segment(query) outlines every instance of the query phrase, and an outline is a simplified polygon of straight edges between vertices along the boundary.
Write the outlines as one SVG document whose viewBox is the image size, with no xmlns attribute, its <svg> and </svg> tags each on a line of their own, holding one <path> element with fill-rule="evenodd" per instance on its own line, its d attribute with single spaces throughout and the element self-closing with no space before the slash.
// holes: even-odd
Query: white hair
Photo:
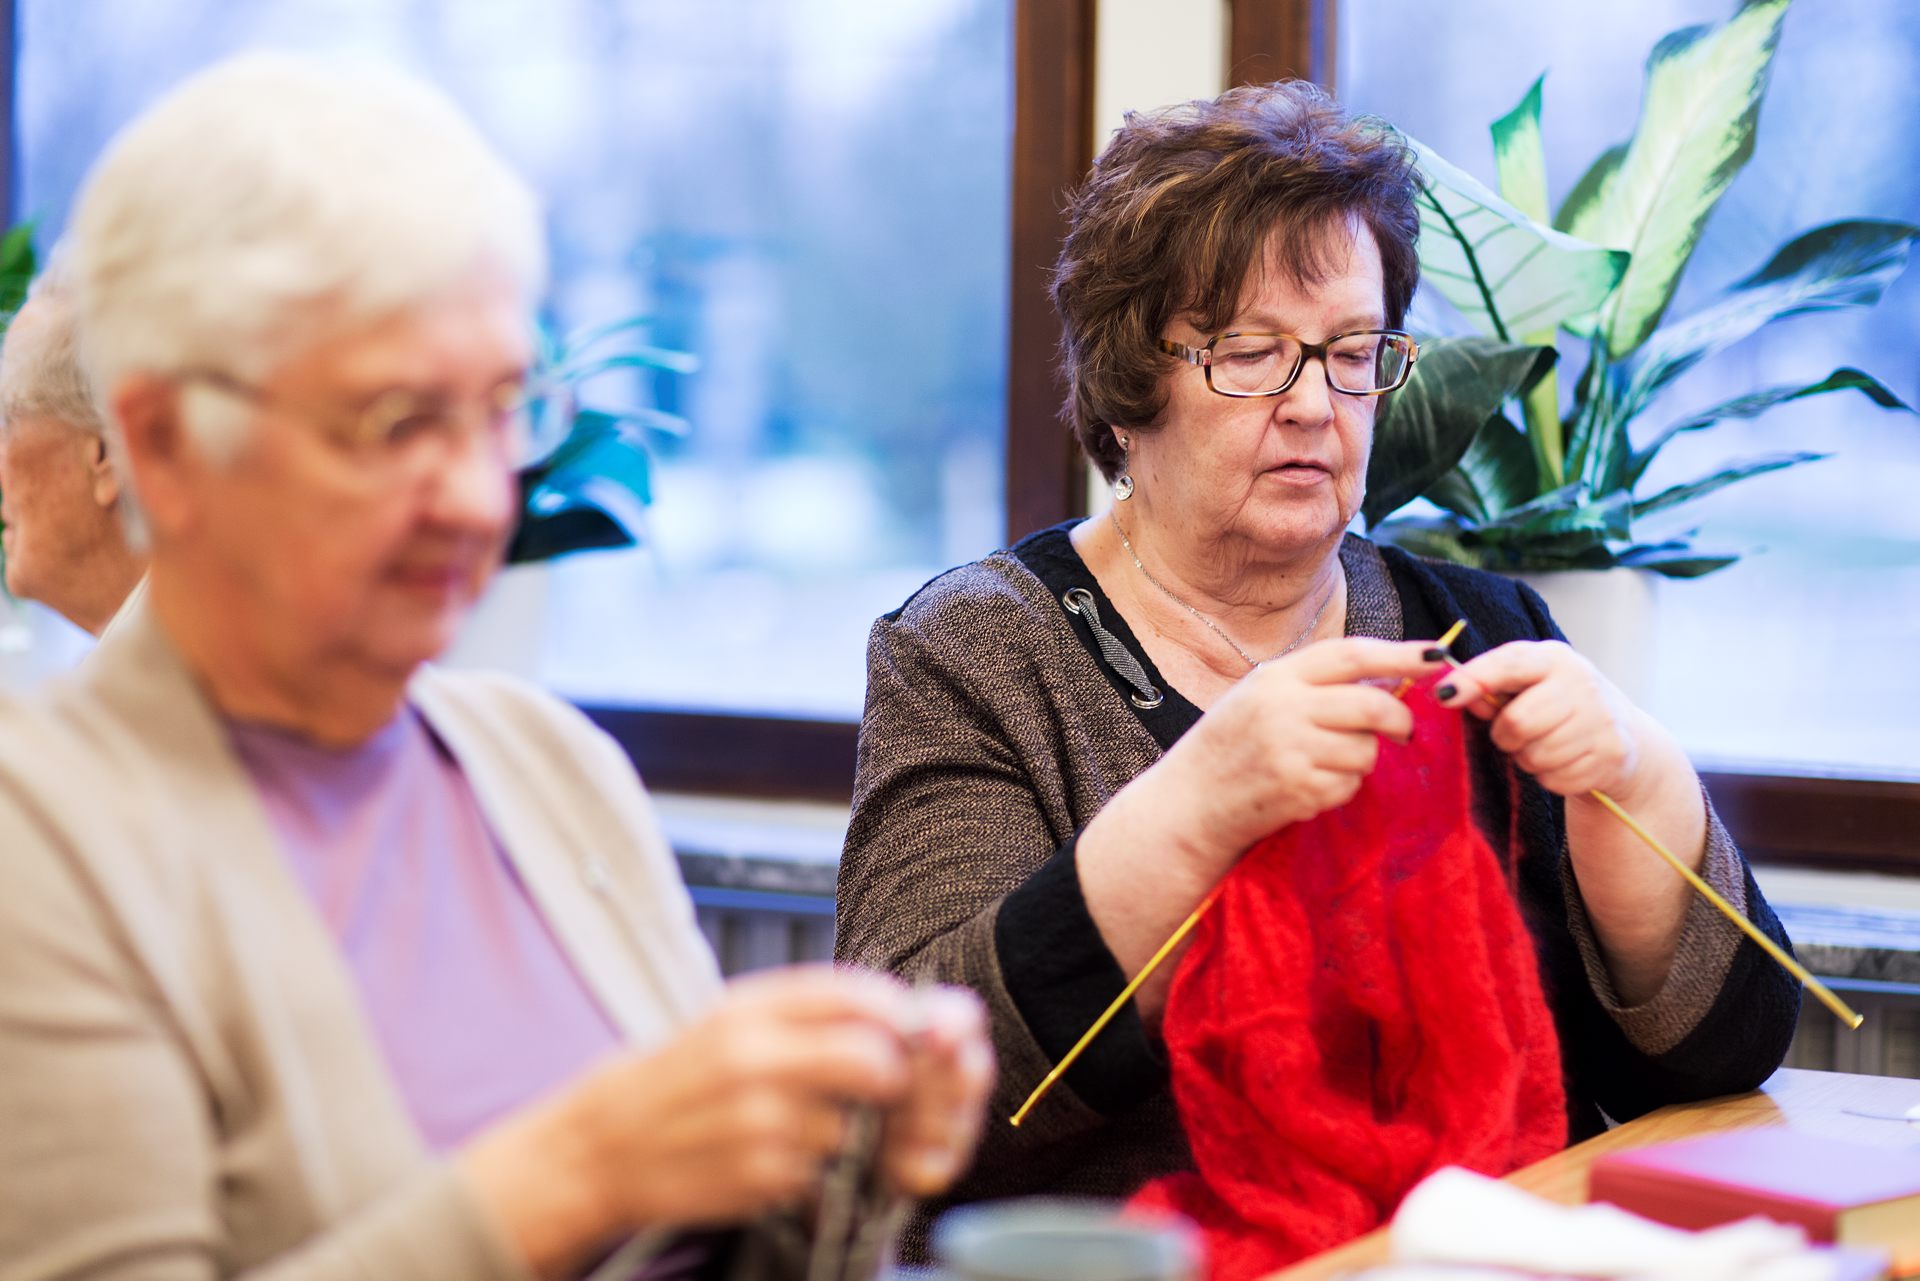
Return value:
<svg viewBox="0 0 1920 1281">
<path fill-rule="evenodd" d="M 253 381 L 329 332 L 430 300 L 483 267 L 504 271 L 531 303 L 546 278 L 544 243 L 536 198 L 443 93 L 394 71 L 285 54 L 252 53 L 222 61 L 181 83 L 120 132 L 88 175 L 73 220 L 84 352 L 97 403 L 112 426 L 111 391 L 125 375 L 211 369 Z M 187 414 L 187 425 L 210 451 L 232 451 L 249 415 L 202 413 L 208 395 Z"/>
<path fill-rule="evenodd" d="M 55 248 L 29 290 L 25 302 L 9 324 L 0 353 L 0 414 L 7 422 L 23 416 L 49 417 L 77 430 L 97 435 L 104 435 L 104 423 L 96 407 L 92 384 L 81 358 L 77 301 L 69 260 L 63 244 Z"/>
</svg>

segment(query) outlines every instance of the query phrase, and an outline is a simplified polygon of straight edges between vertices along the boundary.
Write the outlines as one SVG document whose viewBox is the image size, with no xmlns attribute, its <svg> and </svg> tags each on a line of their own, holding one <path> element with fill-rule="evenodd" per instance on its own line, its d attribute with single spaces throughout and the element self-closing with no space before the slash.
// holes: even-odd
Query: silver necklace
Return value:
<svg viewBox="0 0 1920 1281">
<path fill-rule="evenodd" d="M 1262 660 L 1257 660 L 1211 619 L 1165 585 L 1146 568 L 1134 548 L 1123 526 L 1116 515 L 1113 519 L 1114 526 L 1133 563 L 1146 580 L 1220 638 L 1247 664 L 1250 670 L 1258 667 Z M 1268 657 L 1267 661 L 1272 661 L 1288 654 L 1301 645 L 1317 627 L 1337 592 L 1337 581 L 1303 631 L 1285 646 Z"/>
</svg>

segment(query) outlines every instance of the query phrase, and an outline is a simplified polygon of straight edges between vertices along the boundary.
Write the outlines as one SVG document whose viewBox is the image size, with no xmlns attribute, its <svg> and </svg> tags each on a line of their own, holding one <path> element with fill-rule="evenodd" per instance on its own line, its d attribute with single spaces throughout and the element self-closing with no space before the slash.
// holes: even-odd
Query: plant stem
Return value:
<svg viewBox="0 0 1920 1281">
<path fill-rule="evenodd" d="M 1532 448 L 1541 492 L 1545 493 L 1561 487 L 1565 482 L 1564 441 L 1559 406 L 1557 370 L 1551 368 L 1522 399 L 1527 438 Z M 1556 337 L 1553 330 L 1526 336 L 1525 343 L 1551 347 Z"/>
</svg>

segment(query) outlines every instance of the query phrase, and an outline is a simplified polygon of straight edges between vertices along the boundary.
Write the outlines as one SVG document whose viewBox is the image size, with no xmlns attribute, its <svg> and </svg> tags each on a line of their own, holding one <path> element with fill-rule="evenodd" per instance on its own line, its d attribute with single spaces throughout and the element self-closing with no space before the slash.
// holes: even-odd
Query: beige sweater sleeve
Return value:
<svg viewBox="0 0 1920 1281">
<path fill-rule="evenodd" d="M 26 1279 L 81 1277 L 199 1281 L 223 1275 L 278 1281 L 515 1279 L 526 1275 L 449 1166 L 428 1164 L 332 1227 L 262 1266 L 243 1272 L 228 1255 L 226 1226 L 218 1221 L 220 1157 L 210 1093 L 154 982 L 140 966 L 59 838 L 36 818 L 31 800 L 0 790 L 0 850 L 6 851 L 6 891 L 0 894 L 0 1232 L 0 1277 Z"/>
</svg>

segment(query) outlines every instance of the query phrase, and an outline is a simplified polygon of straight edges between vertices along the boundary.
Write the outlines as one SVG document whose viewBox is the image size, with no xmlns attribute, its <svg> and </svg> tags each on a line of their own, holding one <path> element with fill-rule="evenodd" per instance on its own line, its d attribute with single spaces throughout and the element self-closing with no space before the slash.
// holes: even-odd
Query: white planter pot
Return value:
<svg viewBox="0 0 1920 1281">
<path fill-rule="evenodd" d="M 465 624 L 458 638 L 440 660 L 444 666 L 504 671 L 537 682 L 540 676 L 545 643 L 550 566 L 540 563 L 510 567 L 498 572 Z"/>
<path fill-rule="evenodd" d="M 1530 573 L 1515 576 L 1539 592 L 1569 642 L 1638 705 L 1649 706 L 1655 693 L 1656 653 L 1653 624 L 1659 575 L 1643 569 L 1617 568 L 1607 570 Z"/>
</svg>

